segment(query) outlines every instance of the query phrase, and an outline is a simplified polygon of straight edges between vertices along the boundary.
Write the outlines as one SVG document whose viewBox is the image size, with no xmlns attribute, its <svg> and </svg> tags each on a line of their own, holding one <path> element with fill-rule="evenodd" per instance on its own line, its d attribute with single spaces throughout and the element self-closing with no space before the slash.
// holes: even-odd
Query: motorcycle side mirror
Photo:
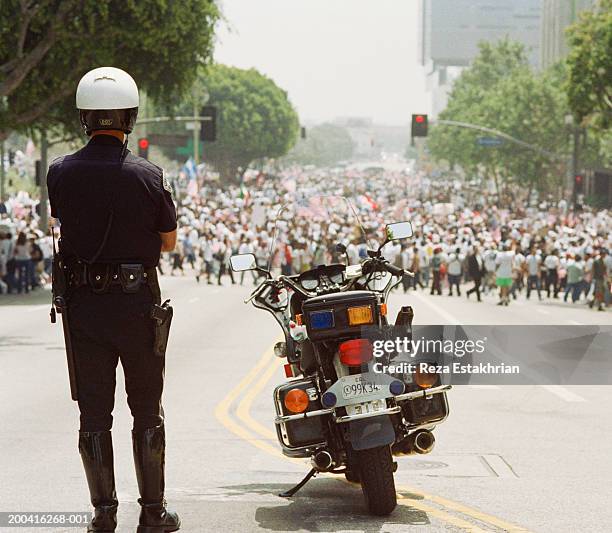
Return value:
<svg viewBox="0 0 612 533">
<path fill-rule="evenodd" d="M 407 221 L 395 223 L 386 225 L 386 232 L 387 242 L 395 240 L 403 239 L 408 238 L 413 236 L 413 231 L 411 223 Z"/>
<path fill-rule="evenodd" d="M 234 255 L 230 257 L 230 263 L 231 267 L 234 272 L 239 272 L 251 270 L 257 270 L 258 267 L 255 255 L 251 253 L 241 254 Z"/>
</svg>

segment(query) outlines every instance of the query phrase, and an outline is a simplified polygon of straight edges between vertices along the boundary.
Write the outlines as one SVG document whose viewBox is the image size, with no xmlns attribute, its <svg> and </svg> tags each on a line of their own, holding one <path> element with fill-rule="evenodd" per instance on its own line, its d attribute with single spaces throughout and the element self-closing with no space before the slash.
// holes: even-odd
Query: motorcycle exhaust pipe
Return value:
<svg viewBox="0 0 612 533">
<path fill-rule="evenodd" d="M 429 453 L 433 450 L 435 443 L 435 437 L 429 430 L 418 430 L 407 437 L 403 440 L 393 445 L 392 449 L 393 455 L 400 455 L 425 454 Z"/>
<path fill-rule="evenodd" d="M 318 450 L 311 458 L 311 463 L 314 468 L 319 471 L 328 471 L 333 467 L 334 461 L 332 455 L 326 450 Z"/>
<path fill-rule="evenodd" d="M 414 448 L 417 453 L 422 454 L 426 454 L 430 453 L 433 449 L 435 445 L 435 439 L 434 434 L 426 430 L 416 431 L 414 438 Z"/>
</svg>

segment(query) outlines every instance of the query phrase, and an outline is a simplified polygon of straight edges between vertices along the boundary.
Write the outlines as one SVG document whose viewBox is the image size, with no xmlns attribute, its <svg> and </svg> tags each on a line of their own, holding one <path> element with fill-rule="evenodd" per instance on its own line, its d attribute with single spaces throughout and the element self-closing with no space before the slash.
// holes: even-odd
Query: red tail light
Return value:
<svg viewBox="0 0 612 533">
<path fill-rule="evenodd" d="M 340 361 L 347 366 L 359 366 L 370 361 L 373 357 L 373 348 L 369 339 L 353 339 L 342 343 L 339 347 L 339 351 Z"/>
</svg>

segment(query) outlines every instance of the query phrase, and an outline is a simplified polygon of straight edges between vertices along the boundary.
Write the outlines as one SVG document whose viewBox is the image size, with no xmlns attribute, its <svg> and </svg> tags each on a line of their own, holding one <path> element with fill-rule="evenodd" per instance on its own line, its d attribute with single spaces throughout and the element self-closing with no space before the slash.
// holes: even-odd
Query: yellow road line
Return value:
<svg viewBox="0 0 612 533">
<path fill-rule="evenodd" d="M 401 505 L 415 508 L 426 512 L 428 516 L 432 516 L 449 523 L 461 529 L 474 533 L 486 533 L 486 531 L 475 525 L 467 521 L 443 511 L 435 507 L 423 503 L 419 500 L 414 500 L 410 499 L 405 496 L 398 493 L 398 505 Z"/>
<path fill-rule="evenodd" d="M 273 361 L 263 373 L 258 381 L 248 391 L 238 405 L 236 411 L 236 416 L 246 424 L 254 431 L 262 436 L 275 439 L 277 438 L 277 434 L 253 419 L 250 413 L 253 401 L 258 396 L 279 366 Z"/>
<path fill-rule="evenodd" d="M 231 416 L 230 411 L 232 404 L 257 376 L 261 370 L 273 360 L 273 347 L 269 347 L 260 359 L 242 379 L 219 403 L 216 407 L 214 412 L 215 416 L 228 430 L 254 446 L 266 452 L 278 457 L 301 463 L 301 461 L 285 457 L 276 445 L 273 446 L 249 432 L 240 424 L 236 423 Z M 270 366 L 274 369 L 274 364 Z"/>
<path fill-rule="evenodd" d="M 216 418 L 228 429 L 235 434 L 258 447 L 260 447 L 261 442 L 232 419 L 229 412 L 232 404 L 240 394 L 257 376 L 261 369 L 265 367 L 273 356 L 273 352 L 269 349 L 264 353 L 260 359 L 233 389 L 217 405 L 214 412 Z"/>
<path fill-rule="evenodd" d="M 250 412 L 253 402 L 277 369 L 273 355 L 273 349 L 270 349 L 241 381 L 220 403 L 215 410 L 215 415 L 229 430 L 260 449 L 272 455 L 296 463 L 301 461 L 284 456 L 278 448 L 258 439 L 233 420 L 230 415 L 231 404 L 239 397 L 241 392 L 255 379 L 258 373 L 262 372 L 259 379 L 248 391 L 239 403 L 236 409 L 236 415 L 240 421 L 256 434 L 266 439 L 275 438 L 277 435 L 252 418 Z M 419 489 L 401 486 L 399 490 L 416 494 L 447 509 L 456 511 L 491 526 L 513 533 L 530 533 L 526 529 L 457 502 L 423 492 Z M 482 533 L 486 531 L 471 523 L 437 508 L 428 505 L 419 500 L 412 500 L 398 493 L 398 504 L 412 507 L 422 510 L 430 515 L 461 529 L 475 533 Z"/>
<path fill-rule="evenodd" d="M 436 503 L 445 507 L 469 516 L 478 520 L 492 525 L 510 533 L 529 533 L 528 529 L 522 527 L 503 520 L 489 514 L 454 501 L 438 496 L 422 492 L 420 489 L 413 489 L 403 486 L 398 489 L 414 492 L 424 497 L 428 500 Z"/>
</svg>

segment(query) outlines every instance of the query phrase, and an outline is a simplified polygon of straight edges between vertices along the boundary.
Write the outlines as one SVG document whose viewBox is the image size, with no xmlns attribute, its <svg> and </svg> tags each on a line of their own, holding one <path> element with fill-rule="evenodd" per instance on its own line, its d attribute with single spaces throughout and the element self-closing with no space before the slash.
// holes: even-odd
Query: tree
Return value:
<svg viewBox="0 0 612 533">
<path fill-rule="evenodd" d="M 331 166 L 341 161 L 350 159 L 355 148 L 355 144 L 347 130 L 345 128 L 332 124 L 328 123 L 316 126 L 308 130 L 306 139 L 299 140 L 290 153 L 285 158 L 287 162 L 293 162 L 304 165 Z"/>
<path fill-rule="evenodd" d="M 449 98 L 448 106 L 440 115 L 441 119 L 460 121 L 496 129 L 529 144 L 552 153 L 551 157 L 507 141 L 497 147 L 480 146 L 477 141 L 479 137 L 492 136 L 478 131 L 441 125 L 433 128 L 428 144 L 434 158 L 459 165 L 472 174 L 479 173 L 494 181 L 500 195 L 505 184 L 514 182 L 531 189 L 535 187 L 540 190 L 553 189 L 561 184 L 563 173 L 559 166 L 559 161 L 567 146 L 567 132 L 564 126 L 564 118 L 568 110 L 563 85 L 563 71 L 560 67 L 540 74 L 534 73 L 527 63 L 523 45 L 504 40 L 496 44 L 481 42 L 480 53 L 471 67 L 465 70 L 456 82 Z"/>
<path fill-rule="evenodd" d="M 195 94 L 206 92 L 209 96 L 207 104 L 217 107 L 217 140 L 205 144 L 203 157 L 204 161 L 213 165 L 226 182 L 238 181 L 251 162 L 259 159 L 280 157 L 287 153 L 295 143 L 299 128 L 299 120 L 296 112 L 288 99 L 287 93 L 276 85 L 273 81 L 254 69 L 245 70 L 218 64 L 203 68 L 192 91 Z M 193 103 L 176 102 L 165 110 L 176 116 L 193 114 Z M 164 124 L 155 129 L 161 133 L 184 131 L 184 127 L 177 124 Z M 165 150 L 166 154 L 171 156 L 171 150 Z"/>
<path fill-rule="evenodd" d="M 593 165 L 602 166 L 612 165 L 612 95 L 612 53 L 612 0 L 600 0 L 592 10 L 583 11 L 578 21 L 567 30 L 570 51 L 567 58 L 568 77 L 565 85 L 571 109 L 578 123 L 587 129 L 588 146 L 586 152 L 581 155 L 581 159 Z"/>
<path fill-rule="evenodd" d="M 191 85 L 196 73 L 196 66 L 209 58 L 212 50 L 214 27 L 219 17 L 218 8 L 212 0 L 184 0 L 180 2 L 123 0 L 40 0 L 3 0 L 0 4 L 0 139 L 5 138 L 11 130 L 26 130 L 33 127 L 75 126 L 74 92 L 79 79 L 87 71 L 98 66 L 109 65 L 122 68 L 130 73 L 145 92 L 160 101 Z"/>
<path fill-rule="evenodd" d="M 610 127 L 612 119 L 612 0 L 600 0 L 594 8 L 582 12 L 578 21 L 567 30 L 570 51 L 567 58 L 568 71 L 567 90 L 570 106 L 576 117 L 580 121 L 586 121 L 604 130 Z"/>
</svg>

